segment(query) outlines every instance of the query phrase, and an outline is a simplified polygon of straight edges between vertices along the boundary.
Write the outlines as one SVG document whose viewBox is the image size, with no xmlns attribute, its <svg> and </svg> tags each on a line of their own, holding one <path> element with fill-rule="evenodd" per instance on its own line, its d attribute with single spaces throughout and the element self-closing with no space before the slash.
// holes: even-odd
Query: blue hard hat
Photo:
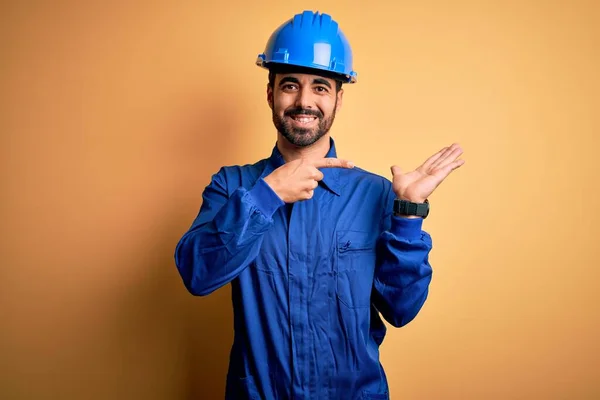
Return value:
<svg viewBox="0 0 600 400">
<path fill-rule="evenodd" d="M 356 83 L 358 74 L 352 70 L 353 64 L 352 51 L 347 39 L 339 27 L 337 22 L 332 19 L 330 15 L 317 12 L 305 11 L 301 14 L 297 14 L 277 28 L 269 38 L 264 53 L 258 55 L 256 62 L 258 66 L 269 69 L 274 66 L 279 65 L 295 66 L 326 71 L 345 83 Z"/>
</svg>

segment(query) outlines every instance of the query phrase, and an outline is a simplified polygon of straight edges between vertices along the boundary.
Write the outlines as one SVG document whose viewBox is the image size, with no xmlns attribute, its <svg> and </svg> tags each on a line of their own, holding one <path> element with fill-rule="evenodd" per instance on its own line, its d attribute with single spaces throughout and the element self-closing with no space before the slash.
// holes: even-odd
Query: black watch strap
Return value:
<svg viewBox="0 0 600 400">
<path fill-rule="evenodd" d="M 424 218 L 428 217 L 429 211 L 429 203 L 427 198 L 424 203 L 416 203 L 405 200 L 395 199 L 393 209 L 394 215 L 399 216 L 418 216 Z"/>
</svg>

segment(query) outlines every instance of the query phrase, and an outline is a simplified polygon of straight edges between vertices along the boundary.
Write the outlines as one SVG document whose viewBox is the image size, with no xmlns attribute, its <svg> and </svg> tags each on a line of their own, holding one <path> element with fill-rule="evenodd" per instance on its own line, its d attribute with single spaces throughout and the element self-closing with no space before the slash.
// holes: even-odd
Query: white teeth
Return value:
<svg viewBox="0 0 600 400">
<path fill-rule="evenodd" d="M 304 117 L 300 118 L 296 117 L 295 120 L 301 123 L 308 123 L 313 121 L 316 119 L 313 117 Z"/>
</svg>

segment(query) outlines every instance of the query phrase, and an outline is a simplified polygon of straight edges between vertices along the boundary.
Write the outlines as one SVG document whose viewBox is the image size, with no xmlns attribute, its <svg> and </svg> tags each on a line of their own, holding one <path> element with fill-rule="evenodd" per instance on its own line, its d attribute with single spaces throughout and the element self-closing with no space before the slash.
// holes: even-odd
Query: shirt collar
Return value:
<svg viewBox="0 0 600 400">
<path fill-rule="evenodd" d="M 323 173 L 324 177 L 320 183 L 329 190 L 339 196 L 341 192 L 340 190 L 339 173 L 339 168 L 322 168 L 319 170 Z M 261 173 L 260 178 L 263 178 L 279 167 L 285 164 L 285 161 L 276 144 L 273 148 L 271 155 L 267 160 L 265 167 Z M 330 148 L 325 157 L 328 158 L 336 158 L 337 154 L 334 140 L 330 136 Z"/>
</svg>

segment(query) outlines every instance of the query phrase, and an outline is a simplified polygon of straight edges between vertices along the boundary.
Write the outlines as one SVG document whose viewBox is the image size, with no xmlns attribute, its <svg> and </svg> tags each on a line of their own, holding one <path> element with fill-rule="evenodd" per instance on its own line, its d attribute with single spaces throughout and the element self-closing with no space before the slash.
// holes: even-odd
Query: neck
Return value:
<svg viewBox="0 0 600 400">
<path fill-rule="evenodd" d="M 286 163 L 301 158 L 309 160 L 312 160 L 324 158 L 330 150 L 330 137 L 329 133 L 326 134 L 310 146 L 302 147 L 296 146 L 292 144 L 279 133 L 278 134 L 277 146 Z"/>
</svg>

